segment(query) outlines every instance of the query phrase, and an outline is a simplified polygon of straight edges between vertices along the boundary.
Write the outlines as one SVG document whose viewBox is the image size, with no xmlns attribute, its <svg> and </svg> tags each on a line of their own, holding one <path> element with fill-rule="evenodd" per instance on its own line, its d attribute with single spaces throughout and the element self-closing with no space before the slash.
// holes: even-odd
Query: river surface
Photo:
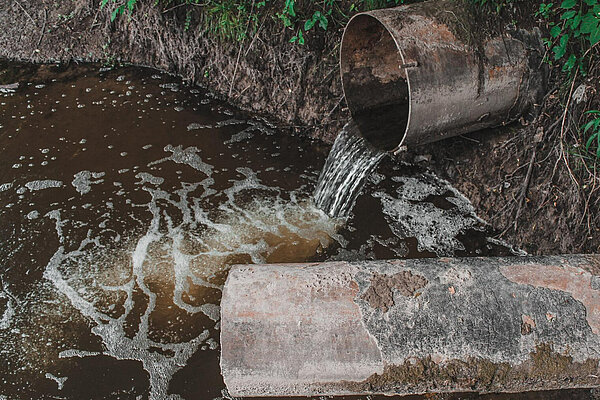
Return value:
<svg viewBox="0 0 600 400">
<path fill-rule="evenodd" d="M 95 65 L 71 66 L 0 64 L 0 85 L 19 82 L 18 87 L 4 87 L 0 99 L 0 399 L 218 399 L 227 396 L 219 370 L 219 298 L 230 264 L 375 259 L 461 255 L 508 255 L 514 251 L 491 238 L 492 231 L 475 214 L 469 201 L 444 181 L 419 167 L 399 164 L 387 157 L 371 177 L 346 220 L 331 218 L 313 205 L 312 194 L 330 147 L 293 135 L 239 112 L 201 88 L 185 86 L 177 78 L 148 69 L 133 68 L 105 69 Z"/>
</svg>

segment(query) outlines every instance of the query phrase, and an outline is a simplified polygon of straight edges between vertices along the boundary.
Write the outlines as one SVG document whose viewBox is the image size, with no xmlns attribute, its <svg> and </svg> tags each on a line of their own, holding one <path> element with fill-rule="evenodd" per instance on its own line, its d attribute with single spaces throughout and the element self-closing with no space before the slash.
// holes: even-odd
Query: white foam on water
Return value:
<svg viewBox="0 0 600 400">
<path fill-rule="evenodd" d="M 26 215 L 27 219 L 31 220 L 35 219 L 39 217 L 39 212 L 35 210 L 33 210 Z"/>
<path fill-rule="evenodd" d="M 57 385 L 58 389 L 58 390 L 62 390 L 63 387 L 65 382 L 67 381 L 68 377 L 58 377 L 50 373 L 46 373 L 45 376 L 48 379 L 55 381 Z"/>
<path fill-rule="evenodd" d="M 401 238 L 416 237 L 418 250 L 434 252 L 439 256 L 452 256 L 455 250 L 464 250 L 464 246 L 456 237 L 470 228 L 480 228 L 486 224 L 476 214 L 473 206 L 466 198 L 446 181 L 430 173 L 426 173 L 418 177 L 393 177 L 392 180 L 400 184 L 396 191 L 397 197 L 381 191 L 373 192 L 373 197 L 379 198 L 383 207 L 383 211 L 393 233 Z M 441 196 L 449 192 L 453 195 L 444 198 L 456 207 L 448 209 L 442 209 L 431 203 L 422 201 L 431 196 Z"/>
<path fill-rule="evenodd" d="M 141 180 L 135 184 L 142 185 L 148 183 L 157 186 L 163 183 L 164 182 L 164 178 L 160 177 L 156 177 L 148 173 L 142 172 L 137 174 L 136 173 L 136 178 L 140 179 Z"/>
<path fill-rule="evenodd" d="M 63 182 L 62 181 L 54 180 L 35 180 L 37 181 L 32 181 L 25 184 L 26 187 L 31 191 L 37 191 L 46 189 L 51 188 L 59 188 L 63 186 Z"/>
<path fill-rule="evenodd" d="M 250 126 L 246 128 L 239 132 L 232 134 L 231 138 L 223 143 L 227 144 L 240 142 L 248 140 L 254 137 L 254 134 L 259 132 L 264 134 L 269 135 L 273 134 L 273 130 L 269 128 L 262 123 L 257 121 L 250 120 L 246 122 Z"/>
<path fill-rule="evenodd" d="M 159 87 L 162 88 L 172 90 L 170 91 L 175 92 L 179 91 L 179 85 L 176 83 L 163 83 L 165 84 L 160 84 Z"/>
<path fill-rule="evenodd" d="M 209 124 L 191 123 L 187 126 L 187 130 L 189 131 L 203 129 L 212 129 L 213 127 L 213 126 Z"/>
<path fill-rule="evenodd" d="M 285 194 L 281 189 L 263 184 L 253 169 L 242 167 L 236 169 L 242 178 L 230 181 L 230 187 L 223 190 L 218 205 L 211 203 L 214 191 L 213 166 L 204 162 L 196 147 L 166 146 L 165 151 L 172 154 L 151 164 L 169 161 L 187 165 L 208 175 L 198 183 L 181 183 L 179 188 L 168 192 L 160 188 L 165 179 L 146 172 L 138 172 L 136 184 L 149 194 L 150 200 L 144 204 L 129 202 L 131 210 L 146 209 L 149 217 L 138 221 L 142 228 L 137 238 L 129 236 L 126 244 L 103 224 L 89 229 L 86 237 L 74 246 L 70 231 L 84 222 L 63 218 L 64 211 L 55 210 L 44 215 L 53 220 L 60 245 L 46 266 L 43 277 L 59 292 L 58 298 L 91 323 L 91 332 L 101 340 L 103 350 L 75 348 L 60 351 L 58 358 L 88 357 L 102 355 L 121 360 L 138 360 L 148 374 L 150 383 L 150 399 L 168 398 L 169 383 L 176 372 L 185 366 L 189 358 L 200 349 L 215 349 L 219 342 L 210 336 L 211 329 L 216 329 L 221 314 L 217 300 L 203 301 L 206 293 L 220 293 L 226 272 L 232 263 L 247 262 L 261 263 L 275 261 L 301 262 L 328 246 L 336 235 L 337 223 L 315 207 L 306 199 L 297 198 L 295 192 Z M 203 315 L 206 322 L 199 331 L 170 329 L 169 314 L 192 321 Z M 81 171 L 75 175 L 74 186 L 83 195 L 104 174 Z M 122 299 L 119 313 L 115 311 L 115 296 Z M 56 320 L 68 319 L 68 313 L 62 309 Z M 143 305 L 135 295 L 136 291 L 143 293 Z M 165 315 L 164 302 L 168 300 L 171 305 Z M 110 221 L 113 209 L 108 210 L 105 218 Z M 131 315 L 137 315 L 135 325 L 131 326 Z M 113 307 L 100 307 L 109 302 Z"/>
<path fill-rule="evenodd" d="M 214 126 L 215 128 L 219 128 L 227 126 L 235 125 L 246 124 L 249 122 L 245 120 L 234 119 L 236 118 L 231 118 L 229 119 L 224 120 L 217 122 Z"/>
<path fill-rule="evenodd" d="M 11 182 L 8 183 L 0 184 L 0 192 L 6 191 L 13 187 L 13 183 Z"/>
<path fill-rule="evenodd" d="M 8 289 L 7 284 L 3 282 L 3 287 L 1 292 L 0 290 L 0 299 L 6 299 L 6 305 L 4 310 L 0 319 L 0 330 L 4 330 L 9 328 L 15 313 L 15 307 L 17 302 L 15 297 L 11 295 Z"/>
<path fill-rule="evenodd" d="M 149 163 L 148 166 L 156 165 L 163 162 L 170 161 L 180 164 L 184 164 L 204 173 L 208 176 L 212 175 L 213 166 L 204 162 L 203 162 L 199 154 L 200 150 L 196 147 L 193 146 L 185 148 L 181 145 L 177 146 L 168 145 L 164 147 L 164 152 L 171 152 L 172 155 L 156 161 Z"/>
<path fill-rule="evenodd" d="M 67 350 L 65 350 L 60 352 L 58 356 L 60 358 L 70 358 L 77 357 L 81 358 L 86 357 L 92 357 L 97 356 L 103 354 L 100 352 L 86 351 L 71 349 Z"/>
<path fill-rule="evenodd" d="M 86 194 L 91 191 L 91 185 L 101 183 L 105 180 L 101 179 L 105 174 L 104 172 L 92 172 L 85 170 L 79 172 L 75 174 L 72 183 L 72 185 L 81 195 Z"/>
</svg>

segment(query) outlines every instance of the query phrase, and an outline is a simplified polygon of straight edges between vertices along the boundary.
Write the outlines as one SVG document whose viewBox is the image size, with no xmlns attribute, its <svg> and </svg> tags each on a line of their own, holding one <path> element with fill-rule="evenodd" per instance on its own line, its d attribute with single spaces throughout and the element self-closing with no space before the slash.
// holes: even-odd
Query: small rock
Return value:
<svg viewBox="0 0 600 400">
<path fill-rule="evenodd" d="M 538 143 L 542 142 L 544 134 L 544 128 L 540 126 L 539 128 L 538 126 L 536 133 L 534 137 L 534 143 Z"/>
<path fill-rule="evenodd" d="M 418 164 L 419 163 L 424 162 L 428 163 L 431 161 L 432 157 L 430 154 L 426 154 L 424 155 L 416 155 L 414 158 L 414 163 Z"/>
<path fill-rule="evenodd" d="M 579 104 L 583 101 L 587 100 L 586 92 L 587 86 L 584 84 L 580 84 L 575 90 L 572 96 L 573 100 L 578 104 Z"/>
<path fill-rule="evenodd" d="M 0 85 L 0 93 L 10 93 L 15 91 L 19 87 L 19 83 L 14 83 L 10 84 Z"/>
</svg>

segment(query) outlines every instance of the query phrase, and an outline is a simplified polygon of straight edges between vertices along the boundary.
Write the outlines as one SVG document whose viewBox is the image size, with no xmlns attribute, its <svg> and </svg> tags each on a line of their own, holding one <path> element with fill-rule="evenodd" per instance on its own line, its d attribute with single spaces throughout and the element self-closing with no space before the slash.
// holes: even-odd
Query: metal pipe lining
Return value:
<svg viewBox="0 0 600 400">
<path fill-rule="evenodd" d="M 481 29 L 474 24 L 463 3 L 450 0 L 426 2 L 357 14 L 348 23 L 342 39 L 340 65 L 343 89 L 348 106 L 364 137 L 375 146 L 385 150 L 394 151 L 404 145 L 420 145 L 488 127 L 505 124 L 516 119 L 543 95 L 545 76 L 540 62 L 544 53 L 538 31 L 511 30 L 494 37 L 480 33 Z"/>
<path fill-rule="evenodd" d="M 471 258 L 405 260 L 283 265 L 243 265 L 232 268 L 224 288 L 221 309 L 221 367 L 225 383 L 233 396 L 297 396 L 363 394 L 408 394 L 465 391 L 490 392 L 511 392 L 599 386 L 600 382 L 600 256 L 571 255 L 545 257 Z"/>
</svg>

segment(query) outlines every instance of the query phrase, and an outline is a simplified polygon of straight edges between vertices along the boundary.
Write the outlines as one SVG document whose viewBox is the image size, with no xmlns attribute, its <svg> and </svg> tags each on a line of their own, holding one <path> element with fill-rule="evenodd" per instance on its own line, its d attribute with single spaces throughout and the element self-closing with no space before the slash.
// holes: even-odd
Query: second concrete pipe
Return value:
<svg viewBox="0 0 600 400">
<path fill-rule="evenodd" d="M 501 125 L 515 120 L 543 96 L 545 79 L 541 60 L 543 51 L 539 33 L 520 30 L 503 30 L 502 34 L 484 33 L 488 26 L 478 26 L 462 1 L 439 0 L 357 14 L 350 20 L 343 35 L 340 60 L 343 89 L 349 109 L 363 136 L 374 146 L 389 151 L 397 150 L 404 145 L 420 145 L 488 127 Z"/>
</svg>

